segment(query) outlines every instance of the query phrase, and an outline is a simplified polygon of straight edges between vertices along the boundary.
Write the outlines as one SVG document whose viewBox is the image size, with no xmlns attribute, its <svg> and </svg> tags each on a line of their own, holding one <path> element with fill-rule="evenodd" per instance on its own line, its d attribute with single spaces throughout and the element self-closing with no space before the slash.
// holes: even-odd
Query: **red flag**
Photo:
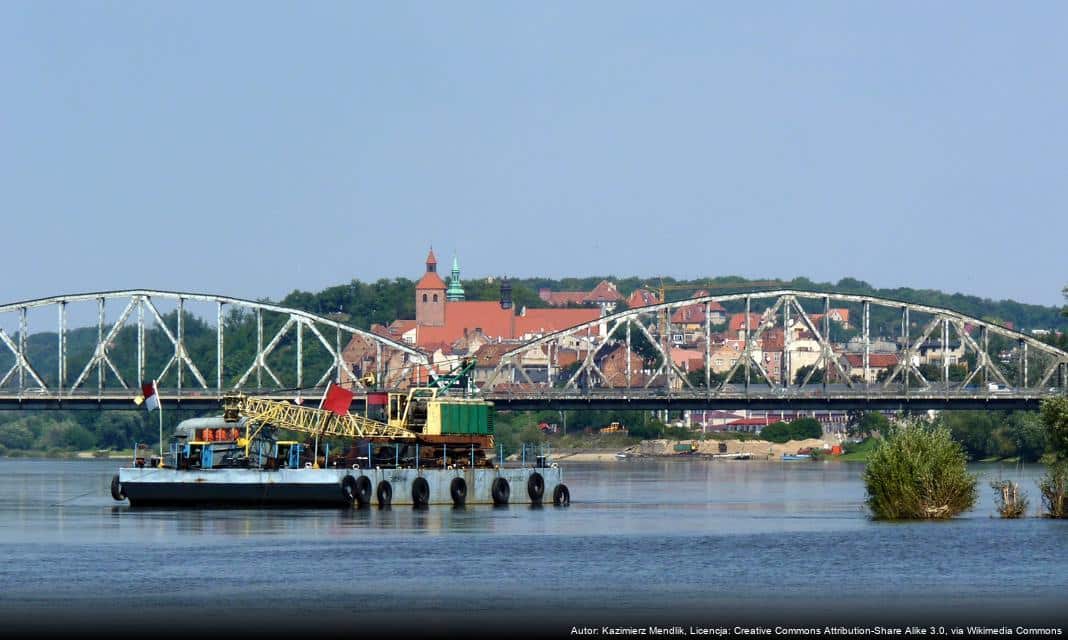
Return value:
<svg viewBox="0 0 1068 640">
<path fill-rule="evenodd" d="M 332 412 L 340 416 L 347 415 L 354 396 L 353 392 L 332 384 L 329 384 L 321 405 L 322 409 Z"/>
<path fill-rule="evenodd" d="M 156 392 L 156 382 L 142 384 L 141 394 L 133 400 L 138 405 L 144 404 L 146 408 L 150 412 L 154 410 L 160 409 L 160 405 L 158 396 Z"/>
</svg>

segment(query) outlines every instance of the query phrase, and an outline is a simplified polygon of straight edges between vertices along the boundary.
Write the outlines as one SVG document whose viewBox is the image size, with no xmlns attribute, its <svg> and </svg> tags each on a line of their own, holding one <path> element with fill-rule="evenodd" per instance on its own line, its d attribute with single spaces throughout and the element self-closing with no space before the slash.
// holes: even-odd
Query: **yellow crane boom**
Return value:
<svg viewBox="0 0 1068 640">
<path fill-rule="evenodd" d="M 245 445 L 247 449 L 252 439 L 267 425 L 282 429 L 323 437 L 332 436 L 353 439 L 372 438 L 415 439 L 416 434 L 406 429 L 373 420 L 357 414 L 338 415 L 330 411 L 297 405 L 284 401 L 277 401 L 237 394 L 223 397 L 224 416 L 227 421 L 237 421 L 241 416 L 246 418 Z"/>
</svg>

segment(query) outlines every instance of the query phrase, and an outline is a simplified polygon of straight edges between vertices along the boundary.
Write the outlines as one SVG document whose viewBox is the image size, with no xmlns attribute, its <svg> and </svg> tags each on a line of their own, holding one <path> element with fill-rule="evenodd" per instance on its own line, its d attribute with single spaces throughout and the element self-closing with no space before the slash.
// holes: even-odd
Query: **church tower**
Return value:
<svg viewBox="0 0 1068 640">
<path fill-rule="evenodd" d="M 416 285 L 416 326 L 432 326 L 437 327 L 444 326 L 445 318 L 446 285 L 437 273 L 437 260 L 431 248 L 426 261 L 426 271 Z"/>
<path fill-rule="evenodd" d="M 449 301 L 463 301 L 465 298 L 465 293 L 460 278 L 460 271 L 457 258 L 454 256 L 451 274 L 448 287 L 445 298 Z"/>
</svg>

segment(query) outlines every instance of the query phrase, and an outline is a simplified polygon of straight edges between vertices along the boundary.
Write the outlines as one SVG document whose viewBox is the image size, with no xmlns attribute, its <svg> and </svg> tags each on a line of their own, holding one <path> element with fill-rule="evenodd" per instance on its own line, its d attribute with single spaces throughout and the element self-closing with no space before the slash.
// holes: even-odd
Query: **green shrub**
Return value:
<svg viewBox="0 0 1068 640">
<path fill-rule="evenodd" d="M 818 439 L 822 437 L 822 426 L 818 421 L 812 418 L 799 418 L 789 423 L 777 422 L 764 427 L 761 431 L 761 438 L 767 441 L 777 443 L 783 443 L 793 440 Z"/>
<path fill-rule="evenodd" d="M 791 431 L 788 424 L 780 421 L 766 426 L 760 432 L 761 438 L 767 441 L 775 443 L 785 443 L 791 439 Z"/>
<path fill-rule="evenodd" d="M 869 457 L 864 477 L 867 493 L 867 504 L 875 519 L 943 519 L 952 517 L 972 507 L 976 499 L 977 478 L 966 471 L 967 458 L 960 445 L 953 440 L 948 428 L 913 422 L 891 431 Z"/>
<path fill-rule="evenodd" d="M 0 444 L 10 449 L 23 450 L 31 448 L 34 440 L 34 435 L 28 428 L 21 424 L 16 423 L 0 424 Z"/>
<path fill-rule="evenodd" d="M 1042 495 L 1043 506 L 1045 510 L 1044 515 L 1053 518 L 1063 518 L 1068 517 L 1068 462 L 1061 460 L 1051 463 L 1048 467 L 1047 474 L 1039 481 L 1039 488 Z"/>
<path fill-rule="evenodd" d="M 822 426 L 818 421 L 813 418 L 806 417 L 804 418 L 799 418 L 789 423 L 791 440 L 820 439 L 823 434 Z"/>
</svg>

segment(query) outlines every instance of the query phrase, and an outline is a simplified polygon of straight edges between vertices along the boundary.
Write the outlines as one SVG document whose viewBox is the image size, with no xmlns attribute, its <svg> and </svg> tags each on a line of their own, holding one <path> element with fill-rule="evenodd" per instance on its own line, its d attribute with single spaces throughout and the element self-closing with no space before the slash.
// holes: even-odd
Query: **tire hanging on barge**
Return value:
<svg viewBox="0 0 1068 640">
<path fill-rule="evenodd" d="M 506 478 L 498 477 L 492 482 L 491 493 L 494 505 L 500 506 L 507 505 L 510 497 L 510 487 Z"/>
<path fill-rule="evenodd" d="M 561 483 L 554 488 L 553 495 L 553 504 L 556 506 L 561 506 L 565 507 L 570 505 L 570 496 L 568 487 L 565 484 Z"/>
<path fill-rule="evenodd" d="M 430 489 L 428 481 L 422 477 L 418 477 L 412 482 L 411 494 L 413 506 L 417 508 L 423 508 L 429 505 Z"/>
<path fill-rule="evenodd" d="M 377 499 L 379 508 L 387 508 L 391 506 L 392 500 L 392 486 L 390 482 L 383 480 L 378 485 L 376 492 Z"/>
<path fill-rule="evenodd" d="M 464 506 L 466 502 L 467 490 L 467 486 L 466 482 L 463 478 L 457 477 L 450 482 L 450 496 L 455 507 Z"/>
<path fill-rule="evenodd" d="M 535 472 L 528 478 L 527 485 L 527 492 L 530 499 L 533 504 L 541 504 L 544 493 L 544 478 L 540 473 Z"/>
<path fill-rule="evenodd" d="M 359 507 L 366 507 L 371 503 L 372 491 L 372 484 L 369 478 L 365 475 L 361 475 L 356 479 L 355 490 L 355 500 Z"/>
<path fill-rule="evenodd" d="M 343 494 L 347 502 L 351 504 L 356 501 L 357 487 L 357 481 L 352 475 L 346 475 L 342 480 L 341 485 Z"/>
<path fill-rule="evenodd" d="M 125 492 L 118 475 L 114 475 L 111 481 L 111 496 L 117 501 L 122 501 L 126 499 Z"/>
</svg>

